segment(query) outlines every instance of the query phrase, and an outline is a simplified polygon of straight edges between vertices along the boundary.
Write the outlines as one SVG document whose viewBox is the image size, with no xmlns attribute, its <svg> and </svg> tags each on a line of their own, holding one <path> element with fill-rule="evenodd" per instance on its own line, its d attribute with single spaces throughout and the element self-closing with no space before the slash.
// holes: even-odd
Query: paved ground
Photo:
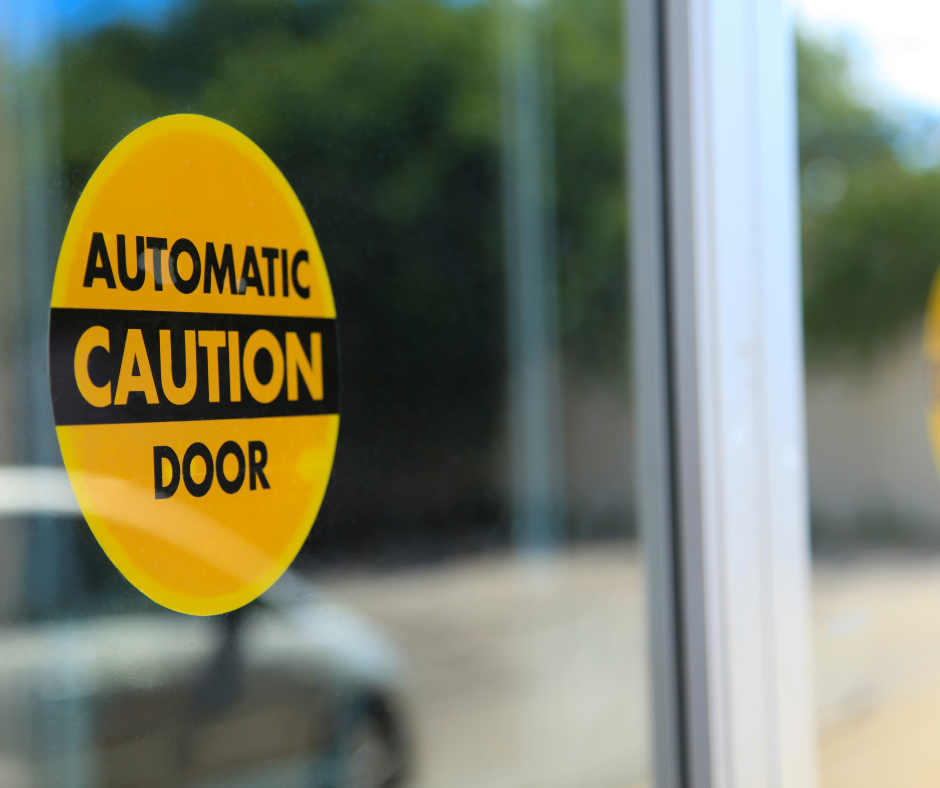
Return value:
<svg viewBox="0 0 940 788">
<path fill-rule="evenodd" d="M 408 689 L 417 736 L 421 788 L 625 788 L 642 784 L 646 771 L 647 736 L 643 580 L 637 554 L 624 548 L 583 549 L 539 563 L 522 563 L 507 556 L 478 558 L 417 570 L 334 581 L 324 584 L 338 600 L 369 615 L 398 643 L 408 663 Z M 815 630 L 818 716 L 820 724 L 821 788 L 936 788 L 940 783 L 940 554 L 920 556 L 882 553 L 839 562 L 818 561 L 814 570 Z"/>
<path fill-rule="evenodd" d="M 323 584 L 334 598 L 378 622 L 405 654 L 419 759 L 420 788 L 624 788 L 639 784 L 644 776 L 647 744 L 643 582 L 635 553 L 622 547 L 580 551 L 537 562 L 521 562 L 506 556 L 463 561 L 429 568 Z"/>
<path fill-rule="evenodd" d="M 940 555 L 933 553 L 922 555 L 881 553 L 838 563 L 818 561 L 814 573 L 815 594 L 817 693 L 821 728 L 820 749 L 822 788 L 862 788 L 892 786 L 903 788 L 936 788 L 940 783 Z"/>
</svg>

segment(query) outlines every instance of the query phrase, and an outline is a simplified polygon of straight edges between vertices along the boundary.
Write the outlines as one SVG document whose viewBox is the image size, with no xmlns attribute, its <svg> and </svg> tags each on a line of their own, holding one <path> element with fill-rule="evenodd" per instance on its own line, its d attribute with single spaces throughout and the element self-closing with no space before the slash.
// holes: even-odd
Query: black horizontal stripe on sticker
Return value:
<svg viewBox="0 0 940 788">
<path fill-rule="evenodd" d="M 336 323 L 334 319 L 199 313 L 53 308 L 50 315 L 49 357 L 50 381 L 55 424 L 60 425 L 147 423 L 333 414 L 338 413 L 339 383 Z M 285 368 L 280 388 L 272 402 L 259 402 L 253 397 L 246 379 L 245 350 L 250 337 L 257 331 L 269 332 L 277 341 Z M 153 381 L 150 404 L 144 391 L 129 391 L 124 404 L 116 402 L 128 336 L 142 340 Z M 185 404 L 174 404 L 164 390 L 161 361 L 161 331 L 169 331 L 169 355 L 173 385 L 185 392 L 186 350 L 186 331 L 196 332 L 195 369 L 188 372 L 196 375 L 195 391 Z M 293 356 L 310 365 L 308 376 L 317 378 L 311 334 L 320 335 L 322 382 L 322 398 L 317 399 L 298 364 L 288 369 L 287 346 L 290 339 Z M 109 402 L 97 407 L 82 395 L 76 377 L 76 367 L 84 365 L 92 385 L 111 389 L 98 394 Z M 81 337 L 92 327 L 101 327 L 89 337 L 107 331 L 109 351 L 97 346 L 76 362 L 76 353 Z M 238 333 L 240 374 L 234 398 L 230 384 L 229 339 L 232 331 Z M 262 385 L 271 381 L 274 363 L 268 349 L 257 352 L 254 365 L 256 380 Z M 140 367 L 140 354 L 129 353 L 124 372 L 133 389 L 149 378 Z M 210 401 L 212 371 L 209 354 L 216 353 L 218 372 L 218 402 Z M 218 341 L 219 334 L 200 336 L 199 332 L 225 332 L 226 345 L 218 349 L 200 346 L 200 338 Z M 288 380 L 292 375 L 296 382 L 295 399 L 289 399 Z"/>
</svg>

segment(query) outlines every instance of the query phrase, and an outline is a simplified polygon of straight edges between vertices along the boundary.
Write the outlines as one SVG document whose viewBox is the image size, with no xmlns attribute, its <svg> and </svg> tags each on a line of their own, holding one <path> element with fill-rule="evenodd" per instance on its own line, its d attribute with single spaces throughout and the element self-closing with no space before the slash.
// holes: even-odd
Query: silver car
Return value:
<svg viewBox="0 0 940 788">
<path fill-rule="evenodd" d="M 106 558 L 83 521 L 75 514 L 61 479 L 47 473 L 31 480 L 35 491 L 17 489 L 3 497 L 4 478 L 0 478 L 0 563 L 26 569 L 0 579 L 0 606 L 4 620 L 0 630 L 0 788 L 134 788 L 182 786 L 321 786 L 325 788 L 374 788 L 403 785 L 408 777 L 408 740 L 398 685 L 399 667 L 396 652 L 367 622 L 330 601 L 313 585 L 290 571 L 255 603 L 227 615 L 203 618 L 177 614 L 158 607 L 130 586 Z M 33 506 L 8 504 L 24 495 L 35 500 Z"/>
</svg>

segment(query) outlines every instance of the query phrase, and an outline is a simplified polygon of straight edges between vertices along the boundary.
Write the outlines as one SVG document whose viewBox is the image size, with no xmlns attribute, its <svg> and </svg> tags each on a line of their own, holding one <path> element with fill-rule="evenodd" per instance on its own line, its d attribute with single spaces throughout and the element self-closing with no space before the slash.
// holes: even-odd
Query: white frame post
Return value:
<svg viewBox="0 0 940 788">
<path fill-rule="evenodd" d="M 798 214 L 794 39 L 786 0 L 630 0 L 630 101 L 634 336 L 640 460 L 640 511 L 649 562 L 657 786 L 663 788 L 813 788 L 816 772 L 810 660 L 809 559 Z"/>
</svg>

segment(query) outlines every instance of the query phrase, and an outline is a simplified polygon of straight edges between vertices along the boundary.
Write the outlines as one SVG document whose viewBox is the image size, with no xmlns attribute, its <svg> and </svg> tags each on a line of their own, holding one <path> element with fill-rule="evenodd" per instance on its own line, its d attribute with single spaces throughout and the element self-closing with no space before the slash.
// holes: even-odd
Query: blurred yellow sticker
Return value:
<svg viewBox="0 0 940 788">
<path fill-rule="evenodd" d="M 936 466 L 940 471 L 940 269 L 934 276 L 929 293 L 924 324 L 923 351 L 930 369 L 930 388 L 927 415 L 928 432 Z"/>
<path fill-rule="evenodd" d="M 159 118 L 133 131 L 108 154 L 89 181 L 73 212 L 58 259 L 50 314 L 50 383 L 58 438 L 69 477 L 85 517 L 103 549 L 130 582 L 157 603 L 183 613 L 207 615 L 231 611 L 253 600 L 277 580 L 299 551 L 318 513 L 330 475 L 338 432 L 338 357 L 334 305 L 328 276 L 313 230 L 295 193 L 272 161 L 249 139 L 224 123 L 194 114 Z"/>
</svg>

